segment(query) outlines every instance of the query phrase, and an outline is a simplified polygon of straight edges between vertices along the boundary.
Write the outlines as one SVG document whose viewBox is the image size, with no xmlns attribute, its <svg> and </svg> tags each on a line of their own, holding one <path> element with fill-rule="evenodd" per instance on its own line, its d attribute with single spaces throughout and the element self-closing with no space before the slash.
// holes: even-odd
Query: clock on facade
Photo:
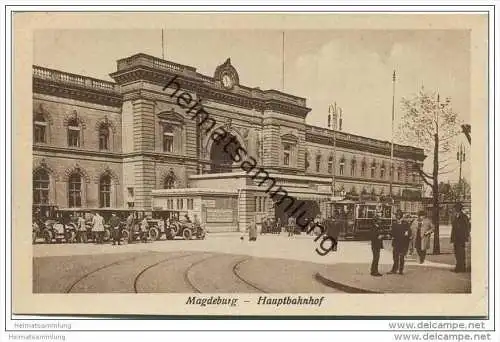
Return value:
<svg viewBox="0 0 500 342">
<path fill-rule="evenodd" d="M 222 83 L 225 88 L 228 89 L 232 88 L 233 84 L 233 81 L 230 75 L 228 74 L 224 74 L 222 77 Z"/>
</svg>

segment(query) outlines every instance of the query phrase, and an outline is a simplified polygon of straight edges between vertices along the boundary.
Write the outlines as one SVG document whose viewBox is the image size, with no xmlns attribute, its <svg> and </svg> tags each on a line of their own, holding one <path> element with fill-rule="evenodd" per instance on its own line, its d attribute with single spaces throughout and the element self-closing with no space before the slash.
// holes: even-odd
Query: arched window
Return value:
<svg viewBox="0 0 500 342">
<path fill-rule="evenodd" d="M 69 189 L 68 197 L 69 207 L 81 207 L 82 203 L 81 199 L 82 197 L 82 183 L 81 176 L 77 173 L 73 173 L 69 178 L 68 186 L 69 185 L 68 189 Z"/>
<path fill-rule="evenodd" d="M 171 189 L 175 188 L 175 178 L 171 175 L 167 175 L 164 180 L 164 189 Z"/>
<path fill-rule="evenodd" d="M 79 147 L 80 145 L 80 137 L 81 129 L 78 121 L 77 118 L 72 118 L 68 123 L 68 146 L 73 147 Z"/>
<path fill-rule="evenodd" d="M 110 207 L 111 205 L 110 201 L 111 195 L 111 178 L 107 173 L 100 178 L 99 187 L 99 199 L 100 207 Z"/>
<path fill-rule="evenodd" d="M 333 170 L 333 156 L 330 156 L 328 162 L 328 173 L 331 174 Z"/>
<path fill-rule="evenodd" d="M 321 159 L 321 155 L 317 155 L 316 160 L 316 172 L 320 172 Z"/>
<path fill-rule="evenodd" d="M 50 185 L 49 175 L 47 171 L 43 169 L 39 169 L 34 173 L 33 178 L 33 204 L 47 204 L 49 201 L 49 183 Z"/>
<path fill-rule="evenodd" d="M 400 181 L 401 181 L 402 177 L 402 168 L 400 167 L 398 167 L 397 172 L 397 180 Z"/>
<path fill-rule="evenodd" d="M 356 172 L 356 160 L 354 159 L 352 159 L 351 164 L 351 169 L 350 173 L 351 177 L 354 177 Z"/>
<path fill-rule="evenodd" d="M 34 127 L 33 126 L 34 139 L 33 137 L 34 143 L 46 143 L 47 125 L 47 123 L 43 115 L 44 114 L 38 113 L 34 118 L 34 123 L 33 121 Z"/>
<path fill-rule="evenodd" d="M 99 149 L 102 150 L 108 150 L 109 148 L 109 125 L 105 123 L 102 123 L 99 128 Z"/>
<path fill-rule="evenodd" d="M 366 173 L 366 163 L 363 159 L 361 166 L 361 177 L 365 177 Z"/>
<path fill-rule="evenodd" d="M 163 128 L 163 151 L 166 152 L 173 152 L 174 138 L 174 130 L 172 126 L 164 123 Z"/>
</svg>

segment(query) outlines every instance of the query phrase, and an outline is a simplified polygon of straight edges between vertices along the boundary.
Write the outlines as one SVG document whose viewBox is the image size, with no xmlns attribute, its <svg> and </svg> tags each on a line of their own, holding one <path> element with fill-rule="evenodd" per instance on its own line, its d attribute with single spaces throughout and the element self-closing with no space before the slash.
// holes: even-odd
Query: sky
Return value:
<svg viewBox="0 0 500 342">
<path fill-rule="evenodd" d="M 231 62 L 238 72 L 241 85 L 265 89 L 277 89 L 306 99 L 308 107 L 312 109 L 305 121 L 309 124 L 326 128 L 329 105 L 335 103 L 343 109 L 343 131 L 382 140 L 391 140 L 392 88 L 392 72 L 396 71 L 396 96 L 395 127 L 402 115 L 399 104 L 402 97 L 410 97 L 416 94 L 423 85 L 428 90 L 439 91 L 442 97 L 450 97 L 455 111 L 464 123 L 470 123 L 470 43 L 469 30 L 429 30 L 286 30 L 283 54 L 282 31 L 272 30 L 168 30 L 164 32 L 164 47 L 165 59 L 194 67 L 201 73 L 212 77 L 216 67 L 230 57 Z M 109 74 L 116 70 L 116 60 L 141 52 L 162 58 L 162 30 L 135 30 L 39 30 L 34 33 L 34 64 L 111 81 Z M 458 178 L 458 162 L 440 179 L 456 182 Z M 470 166 L 467 157 L 461 173 L 464 177 L 470 180 Z M 469 144 L 461 135 L 456 142 L 463 143 L 469 153 Z M 282 86 L 282 66 L 284 62 L 284 90 Z M 425 164 L 425 169 L 429 170 L 431 166 L 429 158 Z"/>
</svg>

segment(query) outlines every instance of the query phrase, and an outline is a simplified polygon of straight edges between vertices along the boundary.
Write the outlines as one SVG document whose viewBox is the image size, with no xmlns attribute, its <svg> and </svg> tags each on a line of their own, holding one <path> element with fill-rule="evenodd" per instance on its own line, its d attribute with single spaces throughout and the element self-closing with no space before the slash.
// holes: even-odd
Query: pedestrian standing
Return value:
<svg viewBox="0 0 500 342">
<path fill-rule="evenodd" d="M 268 233 L 267 220 L 268 219 L 264 217 L 261 222 L 261 229 L 260 233 L 261 235 L 264 234 Z"/>
<path fill-rule="evenodd" d="M 143 243 L 146 243 L 148 238 L 147 235 L 149 225 L 147 220 L 147 216 L 145 214 L 140 224 L 141 239 Z"/>
<path fill-rule="evenodd" d="M 371 248 L 372 252 L 371 275 L 374 276 L 383 276 L 378 272 L 378 267 L 380 255 L 380 250 L 383 249 L 383 235 L 380 234 L 381 230 L 380 213 L 378 213 L 373 220 L 372 227 L 370 232 Z"/>
<path fill-rule="evenodd" d="M 278 232 L 278 234 L 281 234 L 282 231 L 282 227 L 281 218 L 278 217 L 276 221 L 276 229 Z"/>
<path fill-rule="evenodd" d="M 252 217 L 248 226 L 249 237 L 249 241 L 256 241 L 257 237 L 257 230 L 255 217 Z"/>
<path fill-rule="evenodd" d="M 111 228 L 113 243 L 111 244 L 115 245 L 117 244 L 120 245 L 121 243 L 121 237 L 120 220 L 117 216 L 116 213 L 112 213 L 112 215 L 110 219 L 109 224 Z"/>
<path fill-rule="evenodd" d="M 418 218 L 413 221 L 411 228 L 412 233 L 412 237 L 414 240 L 414 245 L 418 255 L 420 264 L 424 263 L 427 252 L 427 250 L 430 249 L 430 237 L 434 231 L 434 227 L 430 220 L 425 216 L 425 211 L 421 210 L 418 214 Z"/>
<path fill-rule="evenodd" d="M 404 266 L 405 256 L 408 251 L 409 244 L 411 237 L 411 231 L 409 223 L 403 219 L 403 214 L 401 210 L 398 210 L 396 214 L 396 221 L 392 225 L 392 233 L 393 261 L 393 265 L 390 274 L 394 274 L 398 272 L 401 276 L 403 274 Z"/>
<path fill-rule="evenodd" d="M 95 212 L 93 217 L 92 222 L 93 227 L 92 230 L 94 233 L 94 237 L 95 241 L 99 244 L 102 244 L 104 235 L 104 220 L 102 216 L 97 212 Z"/>
<path fill-rule="evenodd" d="M 128 232 L 129 240 L 132 241 L 132 239 L 134 232 L 134 213 L 132 212 L 130 212 L 126 220 L 126 229 Z"/>
<path fill-rule="evenodd" d="M 294 233 L 295 227 L 295 218 L 292 216 L 291 215 L 288 219 L 288 237 L 292 237 Z"/>
<path fill-rule="evenodd" d="M 85 215 L 82 213 L 81 212 L 79 216 L 78 214 L 77 223 L 77 241 L 81 243 L 87 242 L 86 241 L 86 235 L 87 233 L 86 222 L 83 216 Z"/>
<path fill-rule="evenodd" d="M 465 251 L 466 244 L 469 240 L 470 236 L 470 231 L 471 227 L 470 222 L 467 216 L 462 212 L 463 206 L 461 203 L 456 203 L 454 207 L 455 212 L 452 219 L 452 227 L 450 240 L 454 247 L 454 252 L 456 260 L 456 265 L 453 271 L 458 273 L 462 272 L 466 272 L 466 249 Z"/>
</svg>

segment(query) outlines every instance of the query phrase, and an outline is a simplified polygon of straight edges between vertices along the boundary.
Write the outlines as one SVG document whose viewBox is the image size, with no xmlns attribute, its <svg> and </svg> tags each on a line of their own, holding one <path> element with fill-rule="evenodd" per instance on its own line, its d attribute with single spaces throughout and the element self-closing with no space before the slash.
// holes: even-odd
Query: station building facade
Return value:
<svg viewBox="0 0 500 342">
<path fill-rule="evenodd" d="M 229 59 L 217 67 L 212 76 L 200 74 L 194 68 L 143 54 L 138 54 L 117 61 L 117 70 L 110 74 L 115 83 L 37 66 L 33 66 L 33 206 L 56 205 L 61 208 L 132 208 L 145 211 L 178 210 L 200 217 L 210 231 L 228 231 L 243 230 L 251 218 L 257 215 L 273 215 L 285 220 L 282 199 L 289 196 L 305 203 L 312 216 L 326 211 L 326 203 L 332 198 L 332 175 L 335 174 L 335 194 L 346 194 L 352 197 L 378 199 L 388 196 L 392 176 L 393 197 L 404 212 L 415 212 L 421 208 L 422 183 L 415 168 L 426 159 L 423 150 L 409 146 L 394 145 L 393 170 L 390 166 L 390 143 L 341 131 L 306 125 L 306 117 L 310 111 L 305 99 L 275 90 L 262 90 L 241 85 L 237 71 Z M 250 171 L 230 156 L 237 149 L 242 149 L 255 166 L 253 177 Z M 214 139 L 214 131 L 227 133 L 221 140 Z M 259 169 L 266 173 L 255 176 Z"/>
</svg>

